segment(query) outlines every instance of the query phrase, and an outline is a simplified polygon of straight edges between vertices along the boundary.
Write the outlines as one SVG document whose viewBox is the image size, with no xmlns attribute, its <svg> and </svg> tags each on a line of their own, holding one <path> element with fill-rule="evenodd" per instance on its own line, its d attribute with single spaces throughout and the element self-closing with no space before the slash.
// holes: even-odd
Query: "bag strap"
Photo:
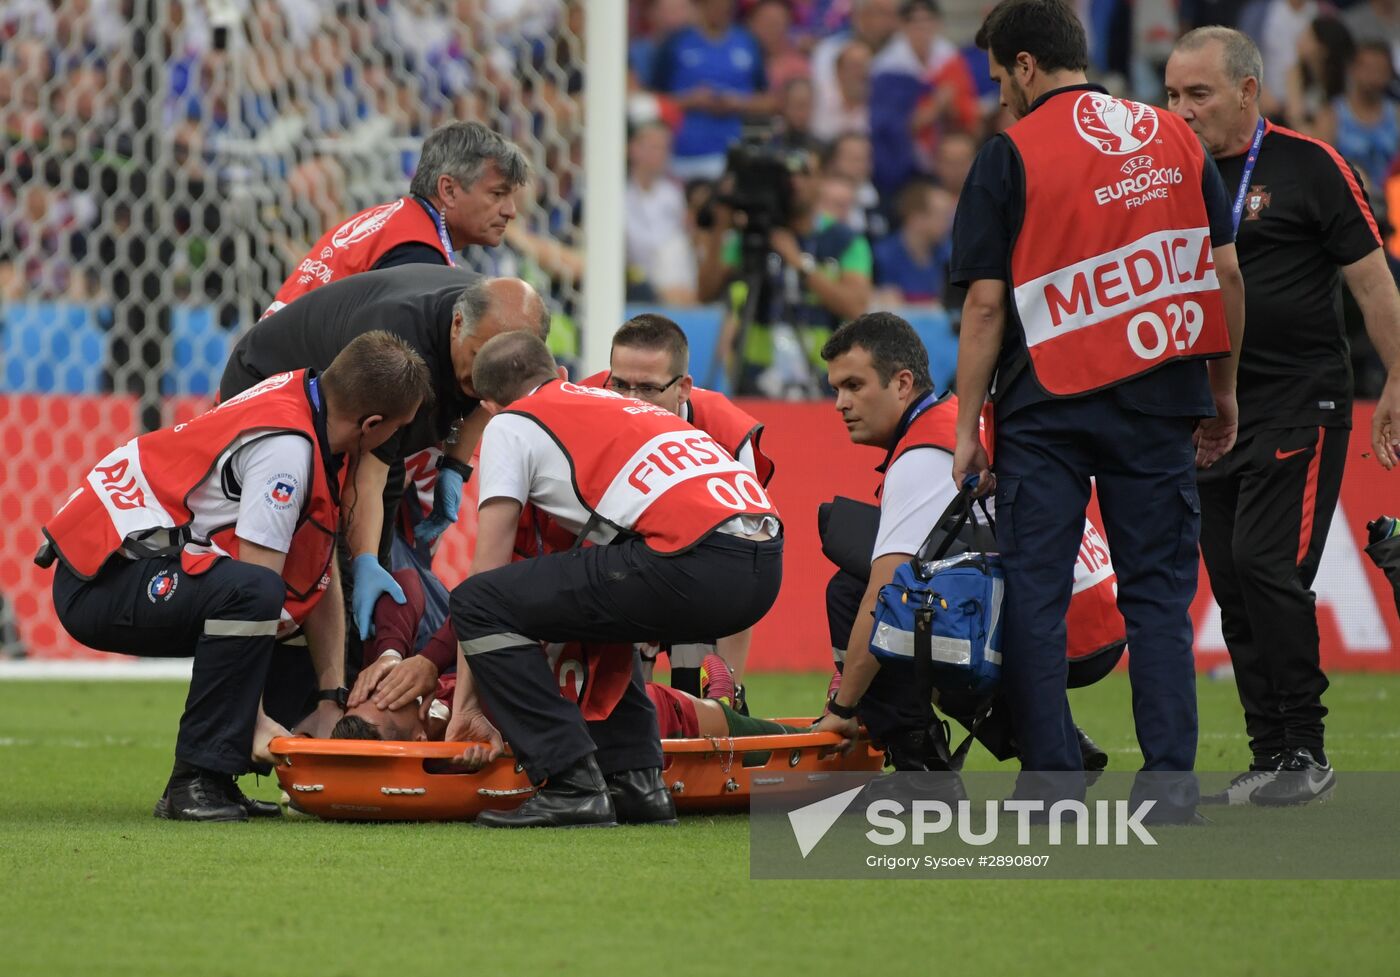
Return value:
<svg viewBox="0 0 1400 977">
<path fill-rule="evenodd" d="M 920 563 L 940 560 L 945 556 L 966 525 L 972 524 L 972 548 L 981 552 L 991 552 L 995 550 L 994 523 L 984 498 L 973 499 L 978 477 L 974 475 L 967 478 L 956 496 L 934 523 L 912 562 L 916 571 Z M 976 514 L 978 508 L 982 510 L 983 520 L 979 521 Z M 939 532 L 944 532 L 943 538 L 934 545 Z M 948 521 L 953 519 L 953 525 L 945 530 Z"/>
<path fill-rule="evenodd" d="M 939 721 L 932 707 L 933 681 L 931 642 L 934 612 L 932 606 L 916 609 L 914 617 L 914 680 L 921 705 L 926 704 L 928 727 L 930 731 Z M 988 694 L 977 706 L 967 735 L 955 750 L 949 751 L 950 741 L 946 733 L 936 744 L 937 755 L 952 771 L 960 770 L 980 727 L 990 714 L 994 697 Z"/>
<path fill-rule="evenodd" d="M 979 703 L 973 719 L 968 728 L 968 734 L 954 751 L 948 759 L 949 768 L 956 771 L 961 770 L 968 752 L 981 726 L 991 713 L 994 696 L 989 694 Z"/>
</svg>

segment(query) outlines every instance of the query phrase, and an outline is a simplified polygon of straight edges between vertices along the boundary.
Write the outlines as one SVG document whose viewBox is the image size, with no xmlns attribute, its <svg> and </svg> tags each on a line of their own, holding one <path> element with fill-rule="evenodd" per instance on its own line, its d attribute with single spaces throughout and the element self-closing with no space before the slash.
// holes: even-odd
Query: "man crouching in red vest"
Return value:
<svg viewBox="0 0 1400 977">
<path fill-rule="evenodd" d="M 627 320 L 614 335 L 610 352 L 610 369 L 581 381 L 584 385 L 599 387 L 664 408 L 715 439 L 732 457 L 751 470 L 766 489 L 776 467 L 760 446 L 764 425 L 718 392 L 695 386 L 689 371 L 689 349 L 686 334 L 672 319 L 647 312 Z M 708 653 L 716 651 L 734 675 L 736 708 L 747 715 L 742 679 L 753 633 L 751 628 L 733 636 L 713 635 L 714 640 L 695 644 L 669 644 L 672 686 L 698 697 L 701 693 L 700 666 Z M 644 672 L 650 682 L 650 663 L 644 660 Z"/>
<path fill-rule="evenodd" d="M 318 375 L 307 369 L 276 375 L 189 422 L 135 438 L 104 456 L 44 528 L 47 540 L 36 561 L 45 567 L 58 560 L 52 593 L 58 619 L 70 636 L 94 649 L 133 655 L 194 658 L 190 690 L 177 738 L 175 767 L 154 815 L 174 820 L 233 821 L 281 813 L 276 807 L 243 796 L 234 779 L 268 756 L 253 757 L 255 736 L 281 731 L 262 714 L 260 700 L 275 642 L 302 627 L 322 685 L 336 691 L 343 685 L 344 606 L 333 556 L 346 458 L 351 467 L 413 417 L 431 390 L 427 367 L 417 352 L 389 332 L 374 331 L 356 338 Z"/>
<path fill-rule="evenodd" d="M 878 512 L 871 525 L 856 525 L 856 513 L 840 524 L 837 508 L 823 530 L 823 547 L 841 566 L 827 588 L 828 618 L 838 671 L 831 684 L 828 712 L 817 728 L 855 735 L 857 714 L 872 737 L 885 746 L 889 763 L 897 770 L 941 770 L 950 767 L 950 748 L 941 722 L 933 722 L 928 701 L 921 701 L 911 662 L 883 664 L 869 651 L 874 609 L 881 588 L 891 581 L 898 566 L 912 559 L 958 492 L 949 475 L 956 443 L 957 397 L 935 395 L 924 345 L 907 321 L 886 311 L 861 316 L 837 330 L 821 350 L 837 398 L 835 404 L 853 442 L 885 449 Z M 1125 645 L 1125 625 L 1113 602 L 1116 583 L 1106 547 L 1092 523 L 1086 521 L 1074 596 L 1067 616 L 1073 684 L 1089 684 L 1114 666 Z M 1000 760 L 1017 753 L 1004 703 L 978 695 L 944 690 L 939 696 L 939 709 L 976 732 L 978 740 Z M 1086 769 L 1101 770 L 1109 758 L 1081 729 L 1077 731 Z"/>
<path fill-rule="evenodd" d="M 781 577 L 781 527 L 776 510 L 756 477 L 712 438 L 660 407 L 560 380 L 546 344 L 532 335 L 511 332 L 484 343 L 473 367 L 473 385 L 492 414 L 481 441 L 478 534 L 472 575 L 451 593 L 451 616 L 458 643 L 458 681 L 447 740 L 486 741 L 491 748 L 468 750 L 468 760 L 481 761 L 500 754 L 502 733 L 539 792 L 517 810 L 481 814 L 478 826 L 509 827 L 670 823 L 676 815 L 664 783 L 655 709 L 643 688 L 638 657 L 626 646 L 617 653 L 632 655 L 633 679 L 608 718 L 589 729 L 577 707 L 563 699 L 539 641 L 623 642 L 696 639 L 740 632 L 760 619 L 776 599 Z M 531 503 L 566 530 L 597 545 L 510 563 L 520 514 Z"/>
</svg>

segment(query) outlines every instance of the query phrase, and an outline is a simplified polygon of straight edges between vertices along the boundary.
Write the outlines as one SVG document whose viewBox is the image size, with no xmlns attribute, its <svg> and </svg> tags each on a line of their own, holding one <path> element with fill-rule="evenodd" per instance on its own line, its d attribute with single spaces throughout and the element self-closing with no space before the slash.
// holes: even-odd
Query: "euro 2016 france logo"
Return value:
<svg viewBox="0 0 1400 977">
<path fill-rule="evenodd" d="M 1120 156 L 1136 152 L 1151 142 L 1157 134 L 1159 121 L 1155 110 L 1145 104 L 1123 100 L 1098 92 L 1086 92 L 1077 99 L 1074 113 L 1076 128 L 1081 137 L 1104 154 Z"/>
<path fill-rule="evenodd" d="M 159 601 L 169 601 L 173 595 L 178 585 L 178 573 L 171 570 L 162 570 L 152 577 L 147 586 L 147 598 L 153 605 Z"/>
</svg>

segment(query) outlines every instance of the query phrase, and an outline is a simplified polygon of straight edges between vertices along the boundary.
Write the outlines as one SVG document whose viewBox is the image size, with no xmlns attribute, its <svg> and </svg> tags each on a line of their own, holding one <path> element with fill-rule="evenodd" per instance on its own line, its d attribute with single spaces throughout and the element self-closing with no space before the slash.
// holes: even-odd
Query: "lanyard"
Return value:
<svg viewBox="0 0 1400 977">
<path fill-rule="evenodd" d="M 916 404 L 910 408 L 897 427 L 891 446 L 883 463 L 876 468 L 877 472 L 884 473 L 891 461 L 893 454 L 899 443 L 912 425 L 919 416 L 937 403 L 939 399 L 934 391 L 927 394 Z"/>
<path fill-rule="evenodd" d="M 321 398 L 319 388 L 319 377 L 312 377 L 308 383 L 308 391 L 314 409 L 318 411 L 321 409 Z"/>
<path fill-rule="evenodd" d="M 449 266 L 456 267 L 456 262 L 454 256 L 454 250 L 446 227 L 445 216 L 436 209 L 432 204 L 420 197 L 415 197 L 433 219 L 438 232 L 441 245 L 446 256 Z"/>
<path fill-rule="evenodd" d="M 931 391 L 922 398 L 914 407 L 907 417 L 907 419 L 902 425 L 902 429 L 899 433 L 899 438 L 903 435 L 920 415 L 937 403 L 939 399 L 935 393 Z"/>
<path fill-rule="evenodd" d="M 1258 122 L 1253 140 L 1244 166 L 1232 211 L 1233 229 L 1238 234 L 1246 193 L 1258 158 L 1263 137 L 1267 127 L 1266 120 L 1261 116 Z"/>
</svg>

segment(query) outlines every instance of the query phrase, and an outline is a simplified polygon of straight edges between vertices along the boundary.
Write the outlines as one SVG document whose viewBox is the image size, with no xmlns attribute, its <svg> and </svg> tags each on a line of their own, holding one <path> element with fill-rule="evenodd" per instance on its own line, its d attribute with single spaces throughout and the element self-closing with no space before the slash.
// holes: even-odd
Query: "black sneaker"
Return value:
<svg viewBox="0 0 1400 977">
<path fill-rule="evenodd" d="M 161 819 L 212 822 L 226 822 L 247 821 L 249 816 L 246 810 L 230 798 L 227 791 L 228 775 L 205 771 L 201 771 L 195 775 L 171 781 L 155 806 L 153 815 Z"/>
<path fill-rule="evenodd" d="M 1331 765 L 1319 763 L 1308 748 L 1294 748 L 1287 757 L 1273 780 L 1254 792 L 1249 802 L 1258 806 L 1275 807 L 1300 805 L 1315 801 L 1324 802 L 1329 799 L 1336 783 L 1336 775 Z"/>
<path fill-rule="evenodd" d="M 1261 764 L 1257 762 L 1248 770 L 1234 777 L 1224 790 L 1213 794 L 1202 795 L 1200 803 L 1204 805 L 1227 806 L 1240 806 L 1249 804 L 1254 793 L 1274 781 L 1287 754 L 1279 753 Z"/>
</svg>

